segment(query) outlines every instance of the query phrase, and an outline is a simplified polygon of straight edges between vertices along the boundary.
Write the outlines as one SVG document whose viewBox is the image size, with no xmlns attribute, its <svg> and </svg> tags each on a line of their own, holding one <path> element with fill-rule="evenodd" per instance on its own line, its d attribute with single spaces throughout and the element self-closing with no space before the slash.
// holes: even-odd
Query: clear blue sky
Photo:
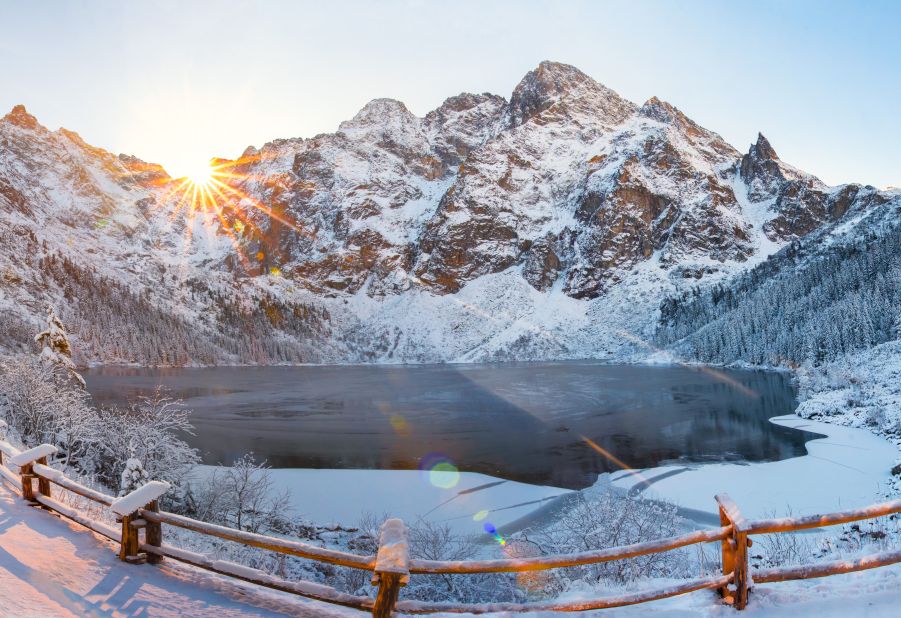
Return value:
<svg viewBox="0 0 901 618">
<path fill-rule="evenodd" d="M 508 97 L 519 78 L 545 58 L 572 64 L 639 104 L 654 94 L 673 103 L 701 124 L 718 132 L 743 152 L 762 130 L 783 159 L 832 183 L 855 181 L 881 186 L 901 184 L 901 2 L 840 2 L 788 0 L 784 2 L 628 1 L 393 2 L 81 1 L 0 1 L 0 110 L 21 102 L 47 126 L 74 129 L 92 144 L 159 162 L 178 172 L 212 156 L 237 157 L 245 147 L 280 137 L 307 136 L 331 131 L 373 97 L 394 97 L 421 116 L 458 92 L 493 92 Z"/>
</svg>

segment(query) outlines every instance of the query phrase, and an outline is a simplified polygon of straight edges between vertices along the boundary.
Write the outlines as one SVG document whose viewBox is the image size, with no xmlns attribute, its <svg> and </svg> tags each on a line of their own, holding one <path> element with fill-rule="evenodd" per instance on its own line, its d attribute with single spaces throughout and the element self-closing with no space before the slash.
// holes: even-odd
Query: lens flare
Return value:
<svg viewBox="0 0 901 618">
<path fill-rule="evenodd" d="M 392 427 L 397 434 L 406 436 L 410 434 L 410 428 L 409 424 L 404 417 L 395 414 L 395 415 L 390 416 L 389 421 Z"/>
<path fill-rule="evenodd" d="M 440 454 L 434 453 L 428 455 L 421 460 L 420 465 L 420 469 L 430 484 L 441 489 L 450 489 L 456 486 L 460 480 L 460 473 L 458 469 L 449 458 Z"/>
<path fill-rule="evenodd" d="M 506 545 L 506 541 L 499 533 L 494 525 L 487 521 L 483 526 L 484 531 L 493 537 L 495 541 L 499 543 L 499 545 L 504 546 Z"/>
<path fill-rule="evenodd" d="M 489 514 L 489 510 L 481 510 L 473 516 L 473 520 L 477 522 L 486 519 Z"/>
<path fill-rule="evenodd" d="M 459 483 L 460 477 L 458 469 L 452 464 L 448 462 L 440 463 L 433 467 L 429 474 L 431 484 L 442 489 L 449 489 L 454 487 Z"/>
</svg>

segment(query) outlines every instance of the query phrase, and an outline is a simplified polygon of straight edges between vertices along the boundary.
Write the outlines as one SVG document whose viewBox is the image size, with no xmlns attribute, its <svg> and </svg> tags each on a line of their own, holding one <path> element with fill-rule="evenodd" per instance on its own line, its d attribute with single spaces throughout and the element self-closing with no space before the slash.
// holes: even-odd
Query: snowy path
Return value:
<svg viewBox="0 0 901 618">
<path fill-rule="evenodd" d="M 261 617 L 286 616 L 334 618 L 359 617 L 366 614 L 311 601 L 223 578 L 189 567 L 170 562 L 159 566 L 126 564 L 118 560 L 114 545 L 79 526 L 25 505 L 3 485 L 0 489 L 0 616 L 21 618 L 42 617 L 115 617 L 124 616 L 169 617 Z"/>
</svg>

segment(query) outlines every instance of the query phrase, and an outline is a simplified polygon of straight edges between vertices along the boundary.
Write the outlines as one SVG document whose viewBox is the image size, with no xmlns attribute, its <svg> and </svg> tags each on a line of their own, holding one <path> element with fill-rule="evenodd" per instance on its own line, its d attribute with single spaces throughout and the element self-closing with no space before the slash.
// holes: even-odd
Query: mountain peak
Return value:
<svg viewBox="0 0 901 618">
<path fill-rule="evenodd" d="M 774 149 L 762 133 L 758 133 L 758 138 L 756 143 L 751 146 L 749 153 L 751 156 L 755 156 L 760 159 L 775 160 L 780 159 Z"/>
<path fill-rule="evenodd" d="M 393 131 L 416 124 L 418 120 L 401 101 L 389 98 L 378 98 L 370 101 L 350 120 L 342 122 L 339 126 L 339 131 L 349 137 L 367 134 L 373 131 L 380 133 L 387 131 Z"/>
<path fill-rule="evenodd" d="M 357 125 L 383 121 L 385 118 L 396 117 L 413 117 L 413 115 L 403 103 L 395 99 L 387 98 L 377 98 L 367 102 L 352 119 L 343 124 L 350 124 Z"/>
<path fill-rule="evenodd" d="M 577 101 L 577 107 L 594 115 L 598 113 L 601 120 L 617 122 L 634 111 L 634 105 L 622 98 L 615 92 L 599 83 L 572 65 L 550 61 L 543 61 L 533 70 L 527 73 L 515 88 L 510 100 L 509 109 L 511 126 L 521 125 L 561 101 Z"/>
<path fill-rule="evenodd" d="M 10 113 L 5 116 L 2 120 L 21 127 L 29 129 L 33 129 L 39 126 L 36 118 L 28 113 L 24 105 L 19 104 L 13 107 Z"/>
<path fill-rule="evenodd" d="M 667 123 L 671 122 L 675 119 L 687 119 L 680 111 L 671 104 L 656 97 L 657 96 L 653 96 L 645 102 L 638 112 L 643 116 Z"/>
<path fill-rule="evenodd" d="M 527 73 L 515 88 L 510 101 L 510 108 L 513 125 L 519 125 L 548 108 L 567 94 L 571 92 L 586 82 L 594 82 L 591 78 L 573 66 L 550 61 L 542 61 L 537 68 Z"/>
<path fill-rule="evenodd" d="M 590 79 L 587 75 L 574 66 L 567 64 L 554 61 L 544 60 L 539 65 L 534 71 L 541 75 L 548 76 L 552 75 L 559 78 L 585 80 L 583 79 Z"/>
</svg>

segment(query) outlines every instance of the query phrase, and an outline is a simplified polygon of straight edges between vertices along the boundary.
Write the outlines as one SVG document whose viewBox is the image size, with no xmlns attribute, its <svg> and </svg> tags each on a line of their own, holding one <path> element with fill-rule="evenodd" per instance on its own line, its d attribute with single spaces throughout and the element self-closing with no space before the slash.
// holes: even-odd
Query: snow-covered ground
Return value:
<svg viewBox="0 0 901 618">
<path fill-rule="evenodd" d="M 357 612 L 306 600 L 220 577 L 169 561 L 160 566 L 126 564 L 118 559 L 116 546 L 82 527 L 64 521 L 47 512 L 28 507 L 4 485 L 0 485 L 0 616 L 26 618 L 102 616 L 193 617 L 250 617 L 291 616 L 324 618 L 362 615 Z"/>
<path fill-rule="evenodd" d="M 571 493 L 570 490 L 519 483 L 476 473 L 462 472 L 425 472 L 406 470 L 353 470 L 273 469 L 268 472 L 276 488 L 290 490 L 294 513 L 320 525 L 332 522 L 346 526 L 357 525 L 365 512 L 379 516 L 398 517 L 408 522 L 414 522 L 421 518 L 428 521 L 446 523 L 456 532 L 463 534 L 482 534 L 483 522 L 489 519 L 498 529 L 506 529 L 518 521 L 551 504 L 556 497 Z M 207 472 L 210 466 L 198 466 L 198 475 Z"/>
<path fill-rule="evenodd" d="M 847 356 L 818 368 L 798 371 L 802 401 L 796 413 L 804 418 L 827 419 L 829 423 L 855 427 L 864 427 L 871 431 L 885 436 L 901 448 L 901 340 L 895 340 Z"/>
</svg>

